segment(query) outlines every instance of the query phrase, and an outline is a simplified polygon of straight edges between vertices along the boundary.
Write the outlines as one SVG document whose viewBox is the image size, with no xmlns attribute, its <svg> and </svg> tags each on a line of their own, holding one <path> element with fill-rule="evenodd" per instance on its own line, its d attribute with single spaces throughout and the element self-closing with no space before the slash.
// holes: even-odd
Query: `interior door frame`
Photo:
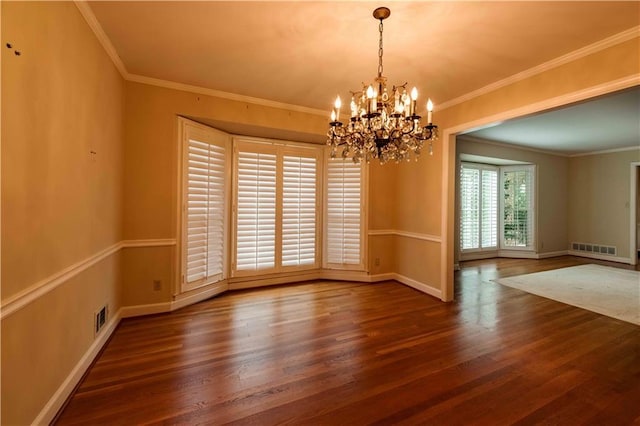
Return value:
<svg viewBox="0 0 640 426">
<path fill-rule="evenodd" d="M 637 185 L 638 181 L 638 176 L 640 173 L 640 162 L 630 162 L 630 196 L 629 200 L 630 222 L 630 265 L 637 265 L 638 254 L 637 251 L 638 250 L 637 241 L 638 236 L 637 207 L 638 189 Z"/>
</svg>

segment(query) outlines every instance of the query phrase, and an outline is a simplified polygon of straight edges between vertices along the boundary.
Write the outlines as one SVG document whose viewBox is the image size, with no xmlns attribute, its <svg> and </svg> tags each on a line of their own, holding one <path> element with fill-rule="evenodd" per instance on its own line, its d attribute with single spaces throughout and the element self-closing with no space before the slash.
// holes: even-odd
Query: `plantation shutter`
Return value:
<svg viewBox="0 0 640 426">
<path fill-rule="evenodd" d="M 317 158 L 311 157 L 284 155 L 283 160 L 282 221 L 282 266 L 314 265 L 316 261 L 316 232 L 317 190 L 316 186 L 317 178 Z"/>
<path fill-rule="evenodd" d="M 276 155 L 267 153 L 239 151 L 237 162 L 236 249 L 236 270 L 259 270 L 275 268 L 276 207 Z"/>
<path fill-rule="evenodd" d="M 503 191 L 502 195 L 503 209 L 502 244 L 504 248 L 513 248 L 534 249 L 534 185 L 535 171 L 534 166 L 513 166 L 502 168 L 502 182 L 501 186 Z"/>
<path fill-rule="evenodd" d="M 480 249 L 480 244 L 479 238 L 480 226 L 480 170 L 462 163 L 460 170 L 460 245 L 462 250 L 475 249 Z"/>
<path fill-rule="evenodd" d="M 228 190 L 227 174 L 228 166 L 228 135 L 184 120 L 182 149 L 183 167 L 182 201 L 183 205 L 182 222 L 183 235 L 182 264 L 183 278 L 182 287 L 185 291 L 226 278 L 225 268 L 227 204 Z"/>
<path fill-rule="evenodd" d="M 482 178 L 481 195 L 481 248 L 497 248 L 498 242 L 498 170 L 492 170 L 482 169 L 481 174 Z"/>
<path fill-rule="evenodd" d="M 326 229 L 326 263 L 334 265 L 362 265 L 362 220 L 361 216 L 362 206 L 362 180 L 363 166 L 352 161 L 338 158 L 328 160 L 327 172 Z"/>
</svg>

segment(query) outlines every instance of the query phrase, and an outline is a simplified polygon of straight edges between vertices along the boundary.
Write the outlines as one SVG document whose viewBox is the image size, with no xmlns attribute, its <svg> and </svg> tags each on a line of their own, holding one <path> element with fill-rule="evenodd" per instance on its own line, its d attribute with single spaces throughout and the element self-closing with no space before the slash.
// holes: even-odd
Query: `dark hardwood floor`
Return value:
<svg viewBox="0 0 640 426">
<path fill-rule="evenodd" d="M 172 313 L 124 320 L 59 417 L 58 424 L 130 424 L 153 423 L 182 424 L 349 424 L 561 424 L 640 424 L 640 330 L 638 326 L 496 284 L 490 279 L 588 263 L 585 259 L 568 257 L 540 260 L 491 259 L 464 263 L 456 276 L 456 302 L 444 303 L 396 282 L 365 284 L 323 281 L 229 293 Z"/>
</svg>

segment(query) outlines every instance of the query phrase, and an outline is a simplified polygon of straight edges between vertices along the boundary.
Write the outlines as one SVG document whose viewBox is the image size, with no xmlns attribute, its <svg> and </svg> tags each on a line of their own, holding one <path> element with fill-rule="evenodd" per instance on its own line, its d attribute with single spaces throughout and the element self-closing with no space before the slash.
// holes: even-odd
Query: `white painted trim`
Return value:
<svg viewBox="0 0 640 426">
<path fill-rule="evenodd" d="M 395 235 L 396 231 L 392 229 L 381 229 L 377 230 L 368 230 L 367 232 L 368 236 L 390 236 Z"/>
<path fill-rule="evenodd" d="M 125 248 L 152 247 L 172 246 L 176 245 L 176 239 L 148 239 L 144 240 L 126 240 L 122 241 L 122 247 Z"/>
<path fill-rule="evenodd" d="M 124 318 L 135 317 L 154 314 L 170 312 L 172 310 L 172 306 L 171 302 L 162 302 L 162 303 L 128 306 L 121 308 L 121 317 Z"/>
<path fill-rule="evenodd" d="M 491 92 L 514 83 L 521 81 L 538 74 L 582 58 L 637 37 L 640 32 L 640 26 L 636 26 L 629 29 L 591 44 L 518 73 L 453 99 L 440 103 L 435 111 L 441 111 L 445 109 Z"/>
<path fill-rule="evenodd" d="M 463 262 L 468 261 L 486 259 L 500 257 L 498 250 L 492 250 L 490 251 L 464 252 L 461 252 L 459 260 Z"/>
<path fill-rule="evenodd" d="M 443 131 L 443 137 L 458 134 L 462 132 L 466 132 L 485 127 L 488 125 L 527 115 L 552 109 L 561 106 L 588 99 L 621 90 L 640 85 L 640 73 L 636 73 L 608 82 L 573 92 L 546 99 L 509 110 L 500 112 L 489 116 L 479 118 L 470 122 L 461 124 L 448 128 Z M 507 145 L 511 147 L 520 147 L 513 145 Z"/>
<path fill-rule="evenodd" d="M 387 236 L 392 235 L 404 237 L 421 240 L 434 242 L 441 243 L 441 237 L 427 234 L 405 231 L 390 229 L 383 229 L 381 230 L 369 230 L 368 233 L 369 236 Z"/>
<path fill-rule="evenodd" d="M 122 310 L 121 308 L 109 321 L 97 336 L 91 345 L 42 409 L 33 422 L 33 425 L 50 424 L 69 396 L 73 391 L 102 348 L 106 343 L 120 321 Z"/>
<path fill-rule="evenodd" d="M 480 138 L 475 136 L 471 136 L 466 134 L 463 134 L 458 137 L 463 141 L 466 141 L 474 143 L 478 143 L 496 146 L 506 148 L 538 153 L 543 154 L 562 157 L 570 157 L 570 155 L 564 153 L 541 149 L 533 148 L 526 146 L 501 142 Z M 533 163 L 519 162 L 516 164 L 508 164 L 511 165 L 516 165 L 520 164 L 524 165 Z M 498 166 L 504 166 L 503 164 Z"/>
<path fill-rule="evenodd" d="M 320 272 L 320 279 L 329 280 L 345 281 L 366 282 L 374 282 L 373 276 L 364 271 L 342 270 L 338 270 L 326 269 L 321 271 Z M 377 280 L 391 279 L 389 274 L 377 274 L 375 276 Z"/>
<path fill-rule="evenodd" d="M 109 57 L 124 79 L 127 79 L 129 75 L 124 64 L 118 54 L 115 48 L 91 9 L 87 1 L 79 0 L 73 0 L 76 6 L 95 35 Z"/>
<path fill-rule="evenodd" d="M 16 294 L 9 297 L 3 301 L 0 310 L 0 319 L 4 319 L 42 296 L 50 292 L 67 281 L 99 262 L 115 253 L 122 247 L 122 243 L 117 243 L 85 259 L 75 263 L 52 275 L 41 280 Z"/>
<path fill-rule="evenodd" d="M 229 287 L 227 280 L 223 280 L 203 287 L 175 296 L 170 308 L 171 311 L 175 310 L 200 302 L 227 291 Z"/>
<path fill-rule="evenodd" d="M 620 263 L 631 264 L 631 259 L 629 258 L 615 256 L 596 254 L 598 253 L 590 253 L 579 251 L 568 250 L 568 254 L 573 256 L 591 258 L 601 260 L 616 262 Z"/>
<path fill-rule="evenodd" d="M 395 280 L 395 273 L 381 273 L 383 274 L 379 274 L 371 275 L 369 276 L 370 280 L 372 283 L 384 281 Z"/>
<path fill-rule="evenodd" d="M 637 214 L 638 192 L 637 184 L 638 180 L 638 176 L 640 173 L 640 162 L 630 162 L 630 196 L 629 200 L 630 230 L 630 251 L 629 253 L 631 265 L 636 265 L 638 256 L 637 251 L 639 247 L 637 246 L 638 232 Z"/>
<path fill-rule="evenodd" d="M 394 273 L 394 279 L 399 282 L 403 284 L 413 288 L 417 290 L 442 300 L 442 295 L 441 290 L 438 289 L 429 285 L 399 274 Z"/>
<path fill-rule="evenodd" d="M 330 113 L 328 110 L 323 110 L 259 98 L 238 94 L 197 86 L 139 75 L 132 74 L 128 74 L 126 78 L 128 81 L 182 91 L 209 96 L 235 101 L 268 107 L 317 115 L 328 117 Z"/>
<path fill-rule="evenodd" d="M 521 259 L 538 259 L 538 255 L 536 252 L 524 250 L 498 250 L 498 257 L 514 258 Z"/>
<path fill-rule="evenodd" d="M 0 319 L 4 319 L 37 299 L 53 290 L 79 274 L 123 248 L 137 248 L 150 247 L 171 246 L 176 244 L 175 239 L 149 239 L 147 240 L 127 240 L 119 242 L 87 258 L 65 268 L 43 279 L 14 295 L 13 295 L 2 301 L 0 308 Z"/>
<path fill-rule="evenodd" d="M 492 258 L 515 258 L 538 259 L 542 259 L 562 256 L 567 254 L 567 250 L 541 253 L 537 253 L 529 251 L 513 250 L 492 250 L 494 251 L 480 252 L 468 252 L 460 255 L 460 262 L 468 261 Z M 453 269 L 457 270 L 459 269 L 459 265 L 455 264 Z M 456 265 L 458 265 L 456 269 Z"/>
<path fill-rule="evenodd" d="M 277 274 L 273 274 L 276 276 L 259 278 L 257 277 L 238 277 L 229 279 L 228 290 L 236 290 L 261 287 L 298 282 L 299 281 L 304 281 L 322 279 L 322 274 L 320 270 L 314 269 L 316 270 L 304 271 L 300 271 L 299 273 L 283 275 Z"/>
<path fill-rule="evenodd" d="M 634 146 L 632 147 L 627 147 L 611 149 L 581 153 L 569 155 L 568 157 L 578 157 L 596 155 L 611 153 L 630 151 L 636 150 L 640 150 L 640 146 Z"/>
<path fill-rule="evenodd" d="M 561 251 L 548 252 L 542 253 L 538 253 L 537 256 L 538 259 L 542 259 L 555 257 L 564 256 L 568 254 L 568 250 L 563 250 Z"/>
</svg>

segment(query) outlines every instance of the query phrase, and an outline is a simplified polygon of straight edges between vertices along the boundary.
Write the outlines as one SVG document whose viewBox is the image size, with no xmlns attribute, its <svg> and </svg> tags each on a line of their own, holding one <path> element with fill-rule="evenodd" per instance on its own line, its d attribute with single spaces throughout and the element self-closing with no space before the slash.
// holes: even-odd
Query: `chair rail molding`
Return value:
<svg viewBox="0 0 640 426">
<path fill-rule="evenodd" d="M 124 248 L 137 248 L 167 246 L 172 246 L 176 244 L 176 239 L 149 239 L 145 240 L 127 240 L 116 243 L 43 279 L 2 301 L 0 308 L 0 320 L 9 316 L 41 297 L 52 291 L 72 278 L 78 275 L 94 265 L 109 257 Z"/>
</svg>

